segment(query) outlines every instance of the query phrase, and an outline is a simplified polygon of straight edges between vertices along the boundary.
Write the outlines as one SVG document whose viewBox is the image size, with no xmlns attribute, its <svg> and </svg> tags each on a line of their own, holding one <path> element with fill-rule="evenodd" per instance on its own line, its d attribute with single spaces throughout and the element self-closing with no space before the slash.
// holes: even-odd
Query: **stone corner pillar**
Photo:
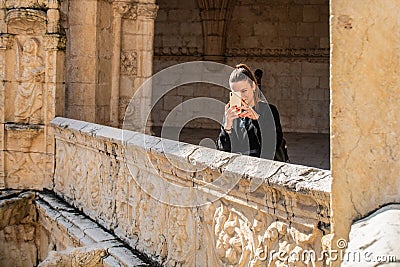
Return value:
<svg viewBox="0 0 400 267">
<path fill-rule="evenodd" d="M 150 133 L 151 121 L 146 122 L 147 116 L 150 112 L 151 106 L 152 90 L 151 86 L 147 86 L 138 92 L 138 89 L 152 76 L 153 68 L 153 53 L 154 31 L 154 25 L 158 10 L 158 5 L 151 2 L 140 2 L 115 2 L 114 20 L 113 71 L 113 75 L 110 119 L 113 126 L 122 126 L 125 115 L 129 115 L 129 128 L 136 131 L 145 132 Z M 127 107 L 133 97 L 135 97 L 135 104 Z"/>
<path fill-rule="evenodd" d="M 65 72 L 65 37 L 61 31 L 58 1 L 50 0 L 46 1 L 3 1 L 0 7 L 0 80 L 0 140 L 0 189 L 35 189 L 52 188 L 52 179 L 54 164 L 54 137 L 53 130 L 50 126 L 50 121 L 56 116 L 64 116 Z"/>
</svg>

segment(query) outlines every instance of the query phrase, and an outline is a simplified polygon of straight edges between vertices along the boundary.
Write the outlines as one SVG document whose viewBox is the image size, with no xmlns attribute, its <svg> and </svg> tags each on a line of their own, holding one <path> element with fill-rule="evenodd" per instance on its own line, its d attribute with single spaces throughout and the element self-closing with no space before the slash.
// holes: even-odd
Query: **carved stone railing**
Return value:
<svg viewBox="0 0 400 267">
<path fill-rule="evenodd" d="M 54 192 L 111 231 L 131 246 L 165 266 L 285 266 L 297 260 L 289 257 L 313 250 L 317 256 L 329 246 L 330 230 L 330 192 L 331 176 L 329 171 L 243 156 L 158 138 L 134 132 L 63 118 L 57 118 L 52 121 L 56 139 L 56 167 L 54 179 Z M 326 266 L 326 259 L 320 259 L 319 266 Z"/>
</svg>

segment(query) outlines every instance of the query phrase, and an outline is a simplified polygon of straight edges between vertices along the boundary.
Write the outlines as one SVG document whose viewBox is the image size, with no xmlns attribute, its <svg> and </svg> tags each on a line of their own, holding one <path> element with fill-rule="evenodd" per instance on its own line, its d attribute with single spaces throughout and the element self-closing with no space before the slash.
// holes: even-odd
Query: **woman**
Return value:
<svg viewBox="0 0 400 267">
<path fill-rule="evenodd" d="M 244 64 L 238 64 L 230 75 L 229 82 L 231 90 L 235 92 L 240 92 L 242 100 L 242 107 L 230 106 L 229 102 L 225 107 L 225 112 L 220 134 L 217 143 L 218 149 L 229 152 L 269 159 L 281 160 L 280 156 L 275 153 L 275 151 L 280 151 L 279 149 L 283 139 L 283 135 L 278 112 L 276 107 L 261 100 L 262 96 L 258 88 L 256 78 L 248 66 Z"/>
</svg>

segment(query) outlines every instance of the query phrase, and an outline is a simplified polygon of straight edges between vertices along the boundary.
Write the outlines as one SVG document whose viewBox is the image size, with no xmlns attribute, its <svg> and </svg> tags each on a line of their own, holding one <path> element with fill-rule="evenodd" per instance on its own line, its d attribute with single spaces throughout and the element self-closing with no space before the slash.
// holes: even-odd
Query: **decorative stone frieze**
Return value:
<svg viewBox="0 0 400 267">
<path fill-rule="evenodd" d="M 226 52 L 226 56 L 235 57 L 289 57 L 287 58 L 296 57 L 305 57 L 303 58 L 316 57 L 329 58 L 330 50 L 322 48 L 316 49 L 273 49 L 253 48 L 247 49 L 249 48 L 229 48 Z"/>
<path fill-rule="evenodd" d="M 201 56 L 203 52 L 199 50 L 201 49 L 197 47 L 169 47 L 163 46 L 165 47 L 155 47 L 154 50 L 154 55 L 157 56 Z"/>
</svg>

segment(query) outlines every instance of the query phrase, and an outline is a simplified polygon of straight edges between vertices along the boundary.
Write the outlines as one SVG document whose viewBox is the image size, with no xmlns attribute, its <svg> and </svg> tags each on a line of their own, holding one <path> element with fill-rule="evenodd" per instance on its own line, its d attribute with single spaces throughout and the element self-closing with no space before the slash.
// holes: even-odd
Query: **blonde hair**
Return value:
<svg viewBox="0 0 400 267">
<path fill-rule="evenodd" d="M 254 101 L 255 105 L 258 106 L 257 105 L 260 100 L 258 89 L 258 85 L 257 80 L 250 68 L 250 67 L 245 64 L 241 63 L 241 64 L 236 65 L 234 70 L 232 72 L 229 79 L 229 83 L 230 85 L 233 83 L 241 81 L 248 81 L 250 85 L 255 85 L 255 90 L 253 91 Z"/>
</svg>

